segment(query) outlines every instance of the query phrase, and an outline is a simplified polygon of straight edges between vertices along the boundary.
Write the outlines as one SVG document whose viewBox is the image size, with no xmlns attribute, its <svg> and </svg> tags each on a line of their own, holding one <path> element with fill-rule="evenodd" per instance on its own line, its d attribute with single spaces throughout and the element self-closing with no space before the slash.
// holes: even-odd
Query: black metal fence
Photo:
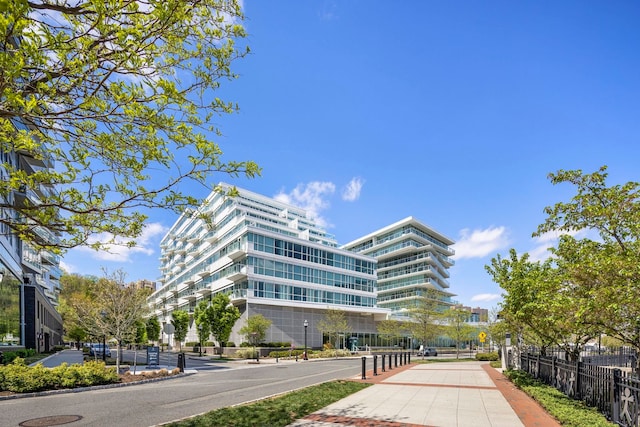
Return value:
<svg viewBox="0 0 640 427">
<path fill-rule="evenodd" d="M 635 354 L 615 354 L 595 356 L 586 356 L 577 361 L 562 360 L 555 356 L 550 356 L 522 352 L 520 356 L 521 369 L 543 382 L 556 388 L 571 398 L 584 401 L 588 406 L 595 407 L 610 420 L 624 427 L 640 427 L 640 378 L 631 372 L 630 364 L 635 361 Z M 593 362 L 603 362 L 605 366 L 601 366 Z M 613 365 L 617 360 L 621 365 Z"/>
</svg>

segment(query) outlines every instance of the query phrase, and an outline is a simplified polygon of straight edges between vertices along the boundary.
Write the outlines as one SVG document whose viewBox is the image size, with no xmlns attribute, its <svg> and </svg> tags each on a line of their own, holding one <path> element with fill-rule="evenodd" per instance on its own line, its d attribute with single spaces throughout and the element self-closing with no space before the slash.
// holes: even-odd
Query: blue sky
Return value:
<svg viewBox="0 0 640 427">
<path fill-rule="evenodd" d="M 540 259 L 553 239 L 532 239 L 531 234 L 544 219 L 543 207 L 572 198 L 573 190 L 569 185 L 551 186 L 547 174 L 564 168 L 593 172 L 603 165 L 609 166 L 609 185 L 638 180 L 640 140 L 640 3 L 632 1 L 441 2 L 429 1 L 244 1 L 250 56 L 233 65 L 241 78 L 223 85 L 219 97 L 239 103 L 240 113 L 215 119 L 225 135 L 219 139 L 226 160 L 255 160 L 263 169 L 263 176 L 252 180 L 212 176 L 211 183 L 223 181 L 308 208 L 343 244 L 411 215 L 456 241 L 456 264 L 451 270 L 450 289 L 463 304 L 490 308 L 498 305 L 500 290 L 483 268 L 494 256 L 514 248 Z M 102 275 L 102 270 L 124 269 L 130 280 L 159 278 L 159 240 L 178 217 L 169 212 L 153 211 L 146 232 L 134 249 L 115 248 L 110 254 L 83 249 L 72 250 L 63 258 L 63 267 L 74 273 Z M 192 191 L 204 197 L 201 188 Z"/>
</svg>

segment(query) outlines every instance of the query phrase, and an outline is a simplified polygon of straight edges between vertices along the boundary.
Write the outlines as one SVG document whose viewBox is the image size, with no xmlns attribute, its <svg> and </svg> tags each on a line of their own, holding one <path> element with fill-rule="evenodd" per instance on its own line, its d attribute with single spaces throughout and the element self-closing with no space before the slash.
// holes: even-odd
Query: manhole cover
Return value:
<svg viewBox="0 0 640 427">
<path fill-rule="evenodd" d="M 18 426 L 25 427 L 45 427 L 62 425 L 70 423 L 81 420 L 84 417 L 77 415 L 59 415 L 55 416 L 50 416 L 28 420 L 21 422 Z"/>
</svg>

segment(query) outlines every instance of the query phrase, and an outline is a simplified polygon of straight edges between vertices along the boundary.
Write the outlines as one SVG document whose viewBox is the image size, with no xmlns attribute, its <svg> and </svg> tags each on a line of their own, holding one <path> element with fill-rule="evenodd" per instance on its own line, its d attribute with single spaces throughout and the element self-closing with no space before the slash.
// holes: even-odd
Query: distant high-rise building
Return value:
<svg viewBox="0 0 640 427">
<path fill-rule="evenodd" d="M 148 289 L 152 291 L 156 291 L 156 283 L 152 281 L 144 279 L 133 282 L 132 282 L 128 285 L 137 289 Z"/>
</svg>

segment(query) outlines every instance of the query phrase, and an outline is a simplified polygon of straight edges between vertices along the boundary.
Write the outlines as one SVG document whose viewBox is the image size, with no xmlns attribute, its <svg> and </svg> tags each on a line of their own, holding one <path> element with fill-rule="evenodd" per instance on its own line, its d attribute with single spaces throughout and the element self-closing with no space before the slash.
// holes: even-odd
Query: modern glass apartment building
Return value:
<svg viewBox="0 0 640 427">
<path fill-rule="evenodd" d="M 418 299 L 426 296 L 429 289 L 435 290 L 444 309 L 456 303 L 450 298 L 456 295 L 449 292 L 449 268 L 455 264 L 451 257 L 455 253 L 450 247 L 455 242 L 412 217 L 408 217 L 347 244 L 342 248 L 358 253 L 370 256 L 377 260 L 377 301 L 378 307 L 391 310 L 393 314 L 402 316 L 409 309 L 415 306 Z"/>
<path fill-rule="evenodd" d="M 250 315 L 261 314 L 273 322 L 264 340 L 268 342 L 290 342 L 298 348 L 304 345 L 305 333 L 304 322 L 308 321 L 307 342 L 309 347 L 322 347 L 323 338 L 317 327 L 317 322 L 323 318 L 328 308 L 337 308 L 345 312 L 352 334 L 362 337 L 376 334 L 375 322 L 386 318 L 389 311 L 376 307 L 376 260 L 366 255 L 352 252 L 339 248 L 334 238 L 317 225 L 304 210 L 240 188 L 238 196 L 230 197 L 214 190 L 197 212 L 183 214 L 161 241 L 161 287 L 148 298 L 161 324 L 171 323 L 171 312 L 177 309 L 193 312 L 198 303 L 219 292 L 229 293 L 233 304 L 240 308 L 241 316 L 229 339 L 238 345 L 246 339 L 237 333 Z M 186 341 L 197 341 L 195 327 L 192 323 Z M 220 187 L 226 192 L 231 187 L 221 183 Z"/>
<path fill-rule="evenodd" d="M 21 240 L 16 232 L 6 223 L 0 221 L 0 346 L 10 346 L 31 348 L 37 351 L 49 351 L 55 345 L 62 344 L 62 318 L 57 311 L 61 272 L 59 266 L 60 260 L 59 256 L 44 248 L 39 249 L 25 241 Z M 9 149 L 0 149 L 0 179 L 9 179 L 9 168 L 30 175 L 40 170 L 55 167 L 47 153 L 36 155 L 30 151 Z M 15 191 L 0 196 L 0 215 L 11 222 L 22 219 L 17 209 L 23 205 L 38 206 L 43 196 L 55 190 L 50 186 L 40 185 L 29 188 L 24 186 Z M 58 241 L 58 237 L 44 226 L 34 226 L 35 236 L 43 245 L 54 244 Z M 25 124 L 17 121 L 10 121 L 16 130 L 30 130 Z"/>
</svg>

